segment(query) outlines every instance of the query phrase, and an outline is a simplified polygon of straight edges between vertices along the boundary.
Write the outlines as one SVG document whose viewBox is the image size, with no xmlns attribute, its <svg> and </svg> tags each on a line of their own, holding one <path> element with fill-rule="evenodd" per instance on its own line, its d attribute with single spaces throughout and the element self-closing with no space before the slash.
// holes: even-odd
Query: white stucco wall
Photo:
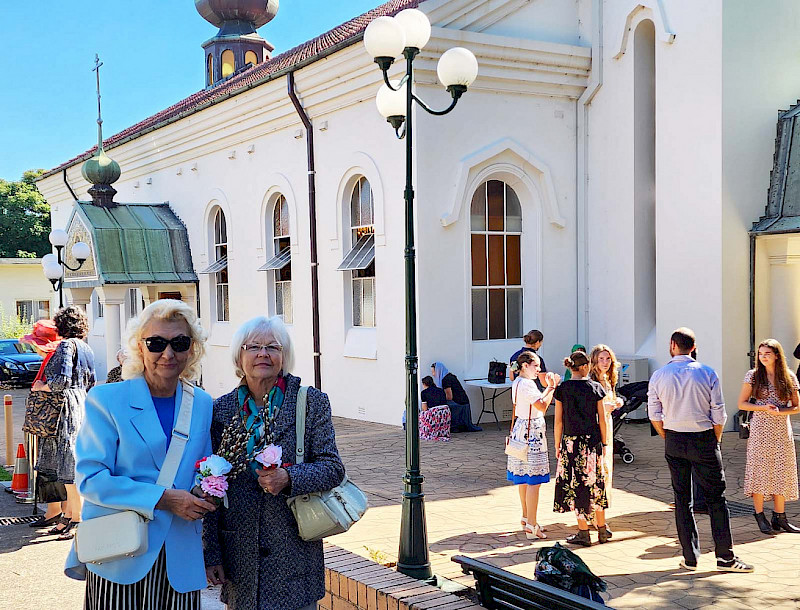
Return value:
<svg viewBox="0 0 800 610">
<path fill-rule="evenodd" d="M 749 241 L 746 230 L 764 213 L 775 148 L 777 112 L 794 104 L 800 94 L 800 63 L 796 62 L 800 49 L 796 33 L 800 27 L 800 5 L 790 0 L 771 0 L 767 2 L 751 3 L 744 0 L 725 0 L 723 16 L 723 141 L 722 224 L 723 246 L 723 329 L 737 329 L 737 332 L 723 332 L 723 381 L 729 403 L 740 387 L 744 373 L 749 367 Z M 797 299 L 800 275 L 797 256 L 797 236 L 777 236 L 766 239 L 770 247 L 759 250 L 759 262 L 771 260 L 768 268 L 757 274 L 758 290 L 767 289 L 769 297 L 756 304 L 756 345 L 765 338 L 775 338 L 783 344 L 793 370 L 797 365 L 791 354 L 800 339 Z"/>
</svg>

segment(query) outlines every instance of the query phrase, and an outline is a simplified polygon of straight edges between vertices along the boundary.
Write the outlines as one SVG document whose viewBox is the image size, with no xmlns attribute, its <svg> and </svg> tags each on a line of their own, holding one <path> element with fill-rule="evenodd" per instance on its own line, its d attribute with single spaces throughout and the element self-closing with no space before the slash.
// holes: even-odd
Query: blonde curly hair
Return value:
<svg viewBox="0 0 800 610">
<path fill-rule="evenodd" d="M 142 345 L 143 333 L 150 321 L 155 320 L 175 321 L 184 320 L 187 324 L 192 342 L 190 349 L 190 354 L 187 364 L 180 377 L 187 381 L 194 381 L 199 380 L 201 372 L 200 362 L 205 354 L 205 343 L 207 335 L 191 307 L 181 301 L 170 299 L 161 299 L 150 304 L 137 316 L 131 319 L 127 324 L 124 342 L 125 359 L 122 365 L 122 379 L 129 379 L 143 375 L 144 365 L 142 355 Z"/>
<path fill-rule="evenodd" d="M 607 344 L 598 344 L 592 348 L 589 358 L 591 365 L 589 375 L 592 380 L 601 383 L 606 379 L 612 388 L 616 388 L 618 381 L 618 377 L 621 364 L 618 360 L 614 351 Z M 607 374 L 601 372 L 599 366 L 599 357 L 602 352 L 608 352 L 612 360 L 610 369 Z"/>
</svg>

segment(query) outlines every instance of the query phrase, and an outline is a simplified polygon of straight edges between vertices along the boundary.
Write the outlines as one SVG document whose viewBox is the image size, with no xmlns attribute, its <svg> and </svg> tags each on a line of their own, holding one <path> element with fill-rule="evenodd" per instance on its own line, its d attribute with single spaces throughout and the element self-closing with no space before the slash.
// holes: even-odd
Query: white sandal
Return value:
<svg viewBox="0 0 800 610">
<path fill-rule="evenodd" d="M 523 529 L 524 530 L 528 525 L 528 521 L 526 517 L 522 517 L 520 522 Z M 545 527 L 540 525 L 539 527 L 542 532 L 546 532 L 547 531 Z"/>
<path fill-rule="evenodd" d="M 525 534 L 527 539 L 531 540 L 542 539 L 546 539 L 547 537 L 542 528 L 539 524 L 535 524 L 532 526 L 529 524 L 525 526 Z"/>
</svg>

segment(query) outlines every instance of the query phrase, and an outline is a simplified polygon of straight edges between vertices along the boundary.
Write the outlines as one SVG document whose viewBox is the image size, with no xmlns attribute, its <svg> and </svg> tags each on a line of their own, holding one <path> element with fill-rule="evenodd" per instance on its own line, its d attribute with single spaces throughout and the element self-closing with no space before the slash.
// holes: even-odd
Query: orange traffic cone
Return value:
<svg viewBox="0 0 800 610">
<path fill-rule="evenodd" d="M 21 442 L 18 446 L 17 455 L 15 460 L 14 473 L 12 479 L 11 490 L 16 493 L 28 493 L 28 461 L 25 452 L 24 446 Z"/>
</svg>

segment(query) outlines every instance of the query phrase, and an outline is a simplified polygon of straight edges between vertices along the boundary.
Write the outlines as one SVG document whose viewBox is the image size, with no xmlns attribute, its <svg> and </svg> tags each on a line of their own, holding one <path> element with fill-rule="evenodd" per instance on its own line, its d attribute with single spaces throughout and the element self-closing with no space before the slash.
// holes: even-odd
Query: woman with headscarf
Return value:
<svg viewBox="0 0 800 610">
<path fill-rule="evenodd" d="M 472 423 L 469 399 L 463 387 L 457 377 L 448 371 L 447 367 L 442 362 L 436 362 L 431 365 L 431 372 L 435 385 L 444 390 L 451 413 L 451 432 L 464 432 L 479 431 L 483 429 Z"/>
<path fill-rule="evenodd" d="M 44 319 L 36 322 L 33 326 L 32 332 L 20 338 L 20 342 L 31 345 L 38 355 L 43 358 L 39 371 L 34 381 L 34 385 L 39 381 L 46 383 L 45 371 L 48 363 L 52 357 L 61 340 L 53 320 Z M 32 391 L 26 401 L 26 419 L 23 424 L 23 431 L 35 434 L 33 430 L 28 428 L 30 421 L 27 417 L 42 413 L 41 409 L 47 409 L 53 400 L 59 401 L 58 397 L 51 393 Z M 61 502 L 47 502 L 46 513 L 28 525 L 33 528 L 42 528 L 52 526 L 58 523 L 64 511 L 69 509 L 69 505 L 65 501 Z M 65 496 L 66 492 L 62 484 L 57 483 L 57 477 L 55 471 L 44 471 L 37 463 L 36 468 L 36 475 L 40 482 L 46 478 L 55 481 Z M 38 444 L 43 441 L 45 437 L 39 437 Z"/>
<path fill-rule="evenodd" d="M 586 347 L 580 344 L 574 344 L 571 349 L 569 353 L 573 353 L 577 351 L 581 351 L 586 353 Z M 563 381 L 567 381 L 571 379 L 572 373 L 570 369 L 566 367 L 563 377 Z"/>
</svg>

